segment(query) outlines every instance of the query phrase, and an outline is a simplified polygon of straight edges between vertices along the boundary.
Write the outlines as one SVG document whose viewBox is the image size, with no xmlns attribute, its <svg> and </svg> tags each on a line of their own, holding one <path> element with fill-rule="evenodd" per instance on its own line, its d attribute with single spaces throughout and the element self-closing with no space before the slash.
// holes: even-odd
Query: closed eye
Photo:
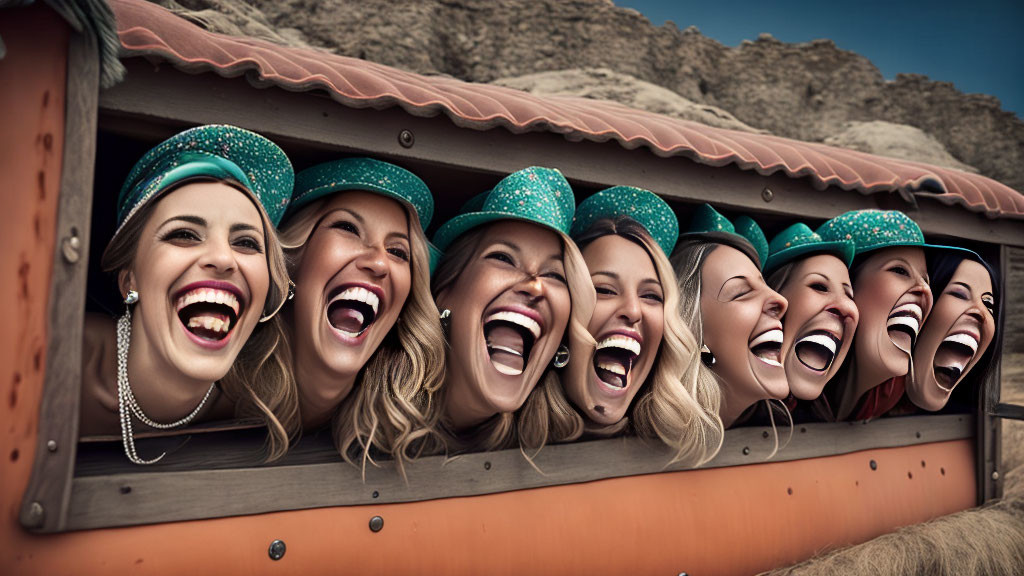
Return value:
<svg viewBox="0 0 1024 576">
<path fill-rule="evenodd" d="M 663 297 L 657 293 L 649 293 L 641 295 L 641 298 L 647 299 L 659 303 L 663 303 L 664 301 Z"/>
<path fill-rule="evenodd" d="M 900 265 L 894 265 L 887 269 L 887 271 L 903 276 L 910 277 L 909 271 L 904 267 Z"/>
<path fill-rule="evenodd" d="M 814 282 L 808 285 L 813 290 L 818 292 L 825 293 L 829 292 L 829 288 L 824 283 L 818 282 Z"/>
<path fill-rule="evenodd" d="M 200 242 L 202 239 L 200 235 L 194 230 L 187 228 L 178 228 L 170 231 L 163 236 L 161 240 L 180 244 Z"/>
<path fill-rule="evenodd" d="M 605 287 L 595 287 L 595 290 L 598 295 L 606 295 L 613 296 L 617 294 L 613 289 Z"/>
<path fill-rule="evenodd" d="M 500 251 L 496 251 L 488 253 L 483 257 L 486 259 L 491 259 L 499 261 L 507 264 L 511 266 L 516 266 L 515 261 L 513 257 L 506 252 Z"/>
<path fill-rule="evenodd" d="M 236 239 L 233 244 L 238 248 L 245 252 L 256 253 L 262 253 L 263 251 L 262 243 L 257 239 L 251 236 L 243 236 Z"/>
<path fill-rule="evenodd" d="M 946 293 L 958 299 L 964 300 L 968 300 L 969 296 L 964 292 L 960 290 L 951 290 Z"/>
<path fill-rule="evenodd" d="M 403 247 L 395 247 L 387 249 L 388 253 L 398 258 L 403 261 L 408 262 L 410 259 L 409 252 Z"/>
<path fill-rule="evenodd" d="M 552 279 L 563 284 L 567 284 L 567 281 L 564 275 L 556 271 L 548 272 L 542 275 L 546 278 Z"/>
<path fill-rule="evenodd" d="M 353 223 L 349 221 L 345 220 L 340 220 L 331 224 L 330 228 L 349 233 L 357 235 L 359 234 L 359 228 Z"/>
</svg>

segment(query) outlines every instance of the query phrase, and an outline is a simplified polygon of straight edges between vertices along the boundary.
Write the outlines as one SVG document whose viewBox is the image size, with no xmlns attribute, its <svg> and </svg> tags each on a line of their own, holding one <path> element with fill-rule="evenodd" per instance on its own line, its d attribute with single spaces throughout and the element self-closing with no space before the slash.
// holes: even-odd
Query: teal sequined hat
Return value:
<svg viewBox="0 0 1024 576">
<path fill-rule="evenodd" d="M 673 211 L 664 200 L 648 190 L 627 186 L 616 186 L 601 191 L 584 200 L 577 208 L 571 230 L 571 236 L 575 238 L 586 232 L 593 223 L 601 219 L 627 216 L 641 224 L 661 248 L 666 255 L 671 254 L 679 235 L 678 221 Z"/>
<path fill-rule="evenodd" d="M 759 252 L 750 239 L 739 233 L 734 225 L 724 216 L 708 204 L 703 204 L 694 211 L 689 229 L 680 236 L 680 240 L 703 240 L 716 242 L 728 245 L 746 254 L 761 269 L 762 263 Z M 744 229 L 745 232 L 755 237 L 751 229 Z M 765 252 L 767 244 L 765 240 Z M 760 237 L 763 238 L 763 231 Z"/>
<path fill-rule="evenodd" d="M 935 250 L 970 251 L 956 247 L 926 244 L 922 233 L 918 225 L 902 212 L 895 210 L 864 209 L 846 212 L 822 224 L 816 231 L 825 241 L 852 241 L 855 246 L 855 257 L 859 257 L 865 253 L 884 248 L 906 246 L 917 246 L 924 249 Z"/>
<path fill-rule="evenodd" d="M 229 125 L 205 125 L 184 131 L 164 141 L 149 151 L 135 164 L 120 192 L 117 205 L 117 235 L 126 223 L 140 208 L 176 184 L 198 177 L 209 177 L 235 180 L 244 186 L 264 208 L 270 221 L 276 226 L 287 208 L 292 192 L 294 177 L 292 165 L 282 150 L 273 142 L 251 131 Z"/>
<path fill-rule="evenodd" d="M 434 236 L 434 243 L 438 249 L 443 251 L 457 238 L 472 228 L 498 220 L 509 219 L 528 221 L 544 226 L 564 235 L 568 235 L 574 212 L 575 201 L 573 192 L 569 184 L 558 170 L 540 167 L 530 167 L 511 174 L 499 182 L 491 191 L 476 196 L 464 205 L 460 214 L 443 225 Z"/>
<path fill-rule="evenodd" d="M 752 218 L 742 215 L 735 219 L 734 224 L 737 233 L 747 239 L 755 249 L 758 257 L 758 267 L 763 270 L 769 254 L 769 245 L 766 237 L 763 231 L 757 223 Z"/>
<path fill-rule="evenodd" d="M 842 240 L 824 241 L 821 236 L 810 229 L 806 224 L 798 223 L 790 226 L 774 237 L 769 244 L 769 255 L 765 265 L 765 270 L 772 271 L 787 263 L 799 258 L 815 254 L 831 254 L 843 261 L 846 266 L 850 266 L 854 257 L 855 245 L 852 240 Z"/>
<path fill-rule="evenodd" d="M 421 179 L 409 171 L 390 163 L 370 158 L 361 157 L 344 159 L 323 163 L 301 171 L 296 177 L 295 189 L 287 216 L 292 215 L 303 207 L 320 198 L 341 191 L 361 190 L 378 193 L 395 199 L 416 211 L 422 229 L 426 230 L 433 216 L 434 202 L 431 192 Z"/>
</svg>

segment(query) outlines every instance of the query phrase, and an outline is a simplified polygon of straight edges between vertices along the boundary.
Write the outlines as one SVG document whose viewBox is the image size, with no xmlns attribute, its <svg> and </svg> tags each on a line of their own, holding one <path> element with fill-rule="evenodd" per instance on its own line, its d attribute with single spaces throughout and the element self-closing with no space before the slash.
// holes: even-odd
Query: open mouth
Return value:
<svg viewBox="0 0 1024 576">
<path fill-rule="evenodd" d="M 801 338 L 794 344 L 794 352 L 798 360 L 809 369 L 819 372 L 826 372 L 831 366 L 835 358 L 841 341 L 831 333 L 824 331 L 816 331 Z"/>
<path fill-rule="evenodd" d="M 364 288 L 350 286 L 336 288 L 336 293 L 331 296 L 327 308 L 327 319 L 332 327 L 344 335 L 352 338 L 356 338 L 363 334 L 374 322 L 377 316 L 380 300 L 377 294 Z"/>
<path fill-rule="evenodd" d="M 919 333 L 923 315 L 923 311 L 917 303 L 907 303 L 894 308 L 887 321 L 887 331 L 890 338 L 896 346 L 907 353 L 911 351 Z"/>
<path fill-rule="evenodd" d="M 935 355 L 933 369 L 936 381 L 941 388 L 947 391 L 951 391 L 976 353 L 979 345 L 977 340 L 973 335 L 965 333 L 949 335 L 940 344 Z"/>
<path fill-rule="evenodd" d="M 781 360 L 781 350 L 783 339 L 783 331 L 780 329 L 772 329 L 762 333 L 750 342 L 749 348 L 756 357 L 763 362 L 769 365 L 777 367 L 782 367 Z"/>
<path fill-rule="evenodd" d="M 593 360 L 593 365 L 597 376 L 600 381 L 609 387 L 618 390 L 626 388 L 628 384 L 628 375 L 634 363 L 641 353 L 642 348 L 640 342 L 631 337 L 623 335 L 612 335 L 598 343 Z"/>
<path fill-rule="evenodd" d="M 541 336 L 541 328 L 537 321 L 521 313 L 506 310 L 493 313 L 484 320 L 483 328 L 487 350 L 491 363 L 499 373 L 507 375 L 519 375 L 524 371 L 534 344 Z"/>
<path fill-rule="evenodd" d="M 176 310 L 179 320 L 190 333 L 203 340 L 214 342 L 224 340 L 237 322 L 243 307 L 235 293 L 226 290 L 206 287 L 199 287 L 180 294 L 176 303 Z"/>
</svg>

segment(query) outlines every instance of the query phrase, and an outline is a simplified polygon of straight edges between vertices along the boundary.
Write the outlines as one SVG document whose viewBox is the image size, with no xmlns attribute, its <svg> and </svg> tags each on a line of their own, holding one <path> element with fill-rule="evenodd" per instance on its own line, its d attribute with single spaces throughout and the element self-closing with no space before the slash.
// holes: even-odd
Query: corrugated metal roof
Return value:
<svg viewBox="0 0 1024 576">
<path fill-rule="evenodd" d="M 123 57 L 143 56 L 191 73 L 212 72 L 228 78 L 244 74 L 257 86 L 271 85 L 294 91 L 324 90 L 335 100 L 348 107 L 381 109 L 396 106 L 415 116 L 447 115 L 457 126 L 481 130 L 503 127 L 515 133 L 542 131 L 564 134 L 569 140 L 617 141 L 626 148 L 647 147 L 660 156 L 684 156 L 702 164 L 716 166 L 733 165 L 767 175 L 780 171 L 793 178 L 807 177 L 819 189 L 834 186 L 867 194 L 882 192 L 928 195 L 992 218 L 1024 218 L 1024 195 L 990 178 L 966 172 L 768 135 L 738 132 L 633 109 L 613 102 L 562 96 L 542 97 L 499 86 L 469 83 L 445 77 L 425 76 L 366 61 L 315 50 L 286 47 L 255 39 L 234 37 L 208 32 L 156 5 L 140 0 L 112 0 Z"/>
</svg>

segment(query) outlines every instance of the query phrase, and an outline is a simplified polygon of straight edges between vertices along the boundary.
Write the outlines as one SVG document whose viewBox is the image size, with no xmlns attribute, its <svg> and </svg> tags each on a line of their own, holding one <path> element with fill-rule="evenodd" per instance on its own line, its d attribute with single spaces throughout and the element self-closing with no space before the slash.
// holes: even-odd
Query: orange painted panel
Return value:
<svg viewBox="0 0 1024 576">
<path fill-rule="evenodd" d="M 968 508 L 975 504 L 974 457 L 970 439 L 796 461 L 640 476 L 482 496 L 374 506 L 341 507 L 44 536 L 18 535 L 16 548 L 4 553 L 19 574 L 144 572 L 178 574 L 190 572 L 292 574 L 342 573 L 361 574 L 649 574 L 748 574 L 808 558 L 818 551 L 866 540 L 899 527 Z M 284 540 L 288 551 L 280 561 L 270 561 L 266 549 L 275 538 Z M 384 528 L 376 534 L 367 524 L 375 514 L 384 517 Z"/>
</svg>

